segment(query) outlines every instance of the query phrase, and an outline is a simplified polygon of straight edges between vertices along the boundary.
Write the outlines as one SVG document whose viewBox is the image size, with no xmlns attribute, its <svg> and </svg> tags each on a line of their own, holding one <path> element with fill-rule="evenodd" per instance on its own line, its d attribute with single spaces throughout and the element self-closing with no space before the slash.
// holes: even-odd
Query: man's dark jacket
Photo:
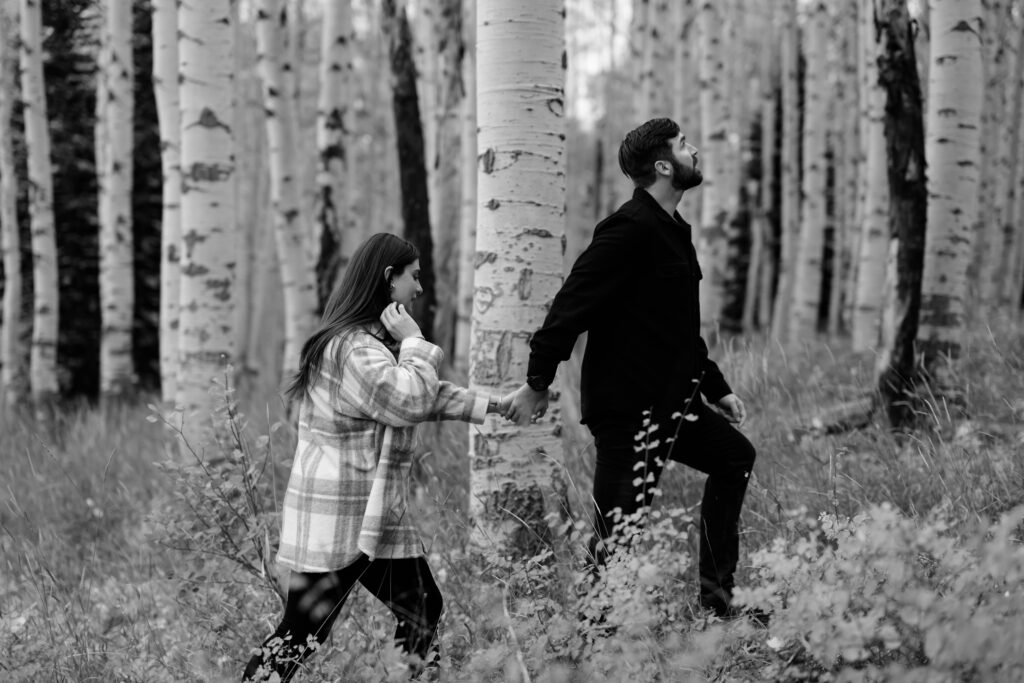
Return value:
<svg viewBox="0 0 1024 683">
<path fill-rule="evenodd" d="M 708 349 L 700 334 L 698 286 L 701 275 L 689 227 L 676 212 L 670 217 L 645 189 L 637 189 L 631 199 L 596 227 L 591 244 L 581 254 L 555 298 L 541 328 L 533 335 L 527 375 L 553 379 L 558 363 L 569 358 L 578 336 L 586 330 L 588 335 L 581 376 L 581 422 L 591 424 L 607 420 L 638 420 L 643 410 L 652 409 L 659 415 L 682 409 L 698 379 L 700 392 L 713 404 L 731 391 L 717 365 L 708 358 Z"/>
</svg>

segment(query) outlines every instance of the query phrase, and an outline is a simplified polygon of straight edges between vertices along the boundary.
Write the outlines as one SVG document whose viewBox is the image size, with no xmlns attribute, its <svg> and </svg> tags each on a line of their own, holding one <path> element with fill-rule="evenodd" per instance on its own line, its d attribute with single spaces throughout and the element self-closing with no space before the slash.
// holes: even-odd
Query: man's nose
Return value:
<svg viewBox="0 0 1024 683">
<path fill-rule="evenodd" d="M 686 143 L 686 148 L 688 152 L 692 155 L 696 155 L 698 152 L 697 148 L 691 144 L 690 143 Z"/>
</svg>

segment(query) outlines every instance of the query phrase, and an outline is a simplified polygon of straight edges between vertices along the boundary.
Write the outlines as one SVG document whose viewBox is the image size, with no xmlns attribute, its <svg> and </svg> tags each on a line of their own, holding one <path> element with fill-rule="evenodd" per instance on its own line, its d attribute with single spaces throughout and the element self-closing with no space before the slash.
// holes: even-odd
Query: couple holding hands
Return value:
<svg viewBox="0 0 1024 683">
<path fill-rule="evenodd" d="M 723 617 L 732 614 L 731 598 L 738 557 L 738 519 L 755 457 L 754 447 L 736 427 L 746 418 L 744 404 L 732 392 L 701 337 L 697 286 L 702 276 L 688 225 L 675 210 L 684 192 L 702 182 L 697 153 L 672 120 L 654 118 L 628 133 L 619 147 L 619 165 L 636 187 L 632 198 L 595 227 L 592 242 L 579 257 L 551 305 L 543 326 L 531 337 L 528 375 L 522 387 L 500 399 L 438 380 L 442 349 L 426 341 L 407 309 L 420 293 L 418 253 L 414 245 L 390 234 L 375 234 L 360 246 L 327 304 L 320 326 L 303 346 L 300 368 L 287 393 L 300 403 L 297 447 L 283 505 L 278 563 L 290 570 L 285 613 L 275 632 L 255 650 L 242 680 L 291 679 L 315 644 L 324 642 L 344 602 L 358 581 L 396 616 L 395 643 L 421 663 L 413 675 L 437 666 L 435 635 L 444 605 L 404 498 L 417 423 L 441 419 L 481 423 L 488 412 L 522 423 L 545 414 L 548 388 L 559 362 L 568 359 L 579 334 L 589 332 L 581 377 L 581 418 L 595 438 L 596 456 L 594 480 L 595 534 L 589 549 L 593 566 L 603 565 L 616 520 L 649 505 L 664 463 L 673 459 L 708 474 L 700 511 L 699 604 Z M 638 453 L 633 446 L 646 418 L 677 436 Z M 639 487 L 633 482 L 640 462 L 654 476 Z"/>
</svg>

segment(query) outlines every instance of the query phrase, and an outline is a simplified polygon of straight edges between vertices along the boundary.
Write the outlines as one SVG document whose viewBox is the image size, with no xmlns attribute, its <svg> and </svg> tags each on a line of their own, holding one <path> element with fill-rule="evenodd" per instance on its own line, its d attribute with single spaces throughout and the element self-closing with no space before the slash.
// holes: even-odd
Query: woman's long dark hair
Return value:
<svg viewBox="0 0 1024 683">
<path fill-rule="evenodd" d="M 385 307 L 391 303 L 389 283 L 384 276 L 385 270 L 392 266 L 391 278 L 401 275 L 406 267 L 419 258 L 419 251 L 412 243 L 389 233 L 377 233 L 368 238 L 354 253 L 342 280 L 334 290 L 327 302 L 319 327 L 304 344 L 301 353 L 299 370 L 287 388 L 286 395 L 289 399 L 300 400 L 307 394 L 319 373 L 325 350 L 332 339 L 345 335 L 360 326 L 371 326 L 378 322 Z"/>
</svg>

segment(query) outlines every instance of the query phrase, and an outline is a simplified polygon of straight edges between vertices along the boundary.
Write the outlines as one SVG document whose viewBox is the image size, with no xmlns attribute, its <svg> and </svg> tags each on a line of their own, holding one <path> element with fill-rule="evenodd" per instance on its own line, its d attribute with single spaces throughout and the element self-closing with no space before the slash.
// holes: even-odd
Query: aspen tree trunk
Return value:
<svg viewBox="0 0 1024 683">
<path fill-rule="evenodd" d="M 432 222 L 434 247 L 434 262 L 437 305 L 434 339 L 450 358 L 454 352 L 458 284 L 461 186 L 461 105 L 465 88 L 462 78 L 461 61 L 463 54 L 461 0 L 440 0 L 435 25 L 438 60 L 436 97 L 435 155 L 432 161 L 434 172 L 434 190 L 430 196 L 430 204 L 435 218 Z M 466 166 L 466 172 L 471 174 L 472 166 Z"/>
<path fill-rule="evenodd" d="M 629 39 L 630 58 L 629 67 L 633 83 L 637 84 L 638 97 L 633 101 L 630 124 L 628 130 L 650 119 L 650 94 L 652 87 L 649 80 L 654 76 L 651 62 L 652 54 L 649 49 L 650 35 L 649 25 L 651 0 L 632 0 L 632 15 L 629 31 Z"/>
<path fill-rule="evenodd" d="M 772 226 L 777 217 L 774 194 L 775 179 L 775 157 L 778 146 L 777 121 L 777 94 L 779 85 L 777 32 L 773 29 L 766 39 L 762 64 L 761 101 L 761 189 L 758 213 L 759 229 L 763 236 L 762 260 L 759 269 L 755 323 L 759 330 L 769 330 L 771 323 L 773 292 L 776 274 L 774 252 L 775 241 Z M 774 11 L 769 18 L 769 25 L 774 28 Z"/>
<path fill-rule="evenodd" d="M 793 302 L 790 314 L 788 342 L 795 345 L 812 338 L 816 335 L 822 275 L 822 260 L 824 244 L 824 229 L 827 218 L 825 202 L 827 162 L 825 157 L 828 122 L 826 52 L 828 25 L 827 5 L 820 0 L 816 0 L 809 5 L 807 21 L 805 95 L 803 135 L 803 164 L 801 192 L 803 199 L 798 245 L 793 278 Z"/>
<path fill-rule="evenodd" d="M 0 255 L 3 265 L 3 286 L 2 317 L 0 321 L 0 404 L 5 412 L 18 404 L 27 393 L 24 351 L 20 339 L 23 322 L 21 314 L 22 304 L 22 283 L 19 227 L 17 213 L 17 180 L 12 135 L 0 135 Z M 16 54 L 12 46 L 14 44 L 16 15 L 5 5 L 0 7 L 0 130 L 12 131 L 12 114 L 16 92 L 14 71 Z"/>
<path fill-rule="evenodd" d="M 885 347 L 879 358 L 879 390 L 890 420 L 897 428 L 913 422 L 911 403 L 915 374 L 915 343 L 918 325 L 927 205 L 922 100 L 914 51 L 912 26 L 905 0 L 880 0 L 876 15 L 883 48 L 879 63 L 880 82 L 886 90 L 885 131 L 887 150 L 890 205 L 890 235 L 896 242 L 893 326 L 895 337 Z"/>
<path fill-rule="evenodd" d="M 104 28 L 101 33 L 101 56 L 98 78 L 101 83 L 97 105 L 99 110 L 97 143 L 100 197 L 100 290 L 102 325 L 100 344 L 100 391 L 103 396 L 123 394 L 134 385 L 134 370 L 132 360 L 132 334 L 134 306 L 134 287 L 132 213 L 133 133 L 134 105 L 134 71 L 132 49 L 132 6 L 130 2 L 106 1 L 102 10 Z"/>
<path fill-rule="evenodd" d="M 55 397 L 59 389 L 57 380 L 58 280 L 53 202 L 51 148 L 43 73 L 41 0 L 20 0 L 20 64 L 22 97 L 24 106 L 25 138 L 28 160 L 29 204 L 34 297 L 33 324 L 30 358 L 30 377 L 31 395 L 38 408 Z"/>
<path fill-rule="evenodd" d="M 257 97 L 252 98 L 253 66 L 255 60 L 254 37 L 249 27 L 242 21 L 239 2 L 231 4 L 230 18 L 234 37 L 234 117 L 232 127 L 235 149 L 235 170 L 232 177 L 236 199 L 234 229 L 237 236 L 238 252 L 235 274 L 235 317 L 231 324 L 235 332 L 234 375 L 236 386 L 244 392 L 252 387 L 241 387 L 243 379 L 248 380 L 246 363 L 250 344 L 249 327 L 253 304 L 252 241 L 255 223 L 255 184 L 253 180 L 255 161 L 252 155 L 254 130 L 262 134 L 265 127 L 250 125 L 255 113 L 248 104 L 254 101 L 261 102 L 256 88 Z"/>
<path fill-rule="evenodd" d="M 236 160 L 235 182 L 238 201 L 235 220 L 240 247 L 236 277 L 236 356 L 240 391 L 255 393 L 260 391 L 258 380 L 266 369 L 275 382 L 280 365 L 278 336 L 284 323 L 277 321 L 260 331 L 257 323 L 266 317 L 262 314 L 275 298 L 267 294 L 273 290 L 279 298 L 279 278 L 275 261 L 271 267 L 266 257 L 273 247 L 261 248 L 267 242 L 272 243 L 274 234 L 269 205 L 269 182 L 265 149 L 266 128 L 261 83 L 256 70 L 256 46 L 252 22 L 237 18 L 235 25 L 235 137 Z M 273 360 L 256 361 L 256 354 L 265 351 L 273 347 Z M 233 8 L 236 15 L 241 14 L 237 2 Z M 266 387 L 269 393 L 280 387 Z"/>
<path fill-rule="evenodd" d="M 398 166 L 400 177 L 403 236 L 418 247 L 421 276 L 420 283 L 423 291 L 414 304 L 414 312 L 421 329 L 428 338 L 433 338 L 436 297 L 433 261 L 433 244 L 429 219 L 430 214 L 425 163 L 423 129 L 419 108 L 414 66 L 412 56 L 411 33 L 404 6 L 398 7 L 395 0 L 382 0 L 384 31 L 388 37 L 393 95 L 392 101 L 398 153 Z"/>
<path fill-rule="evenodd" d="M 861 167 L 863 160 L 860 136 L 860 114 L 858 104 L 859 81 L 856 74 L 858 57 L 856 33 L 856 16 L 849 30 L 855 34 L 850 38 L 851 70 L 846 86 L 849 90 L 849 99 L 845 113 L 840 114 L 844 124 L 843 154 L 844 184 L 841 189 L 844 209 L 842 218 L 846 233 L 842 307 L 839 313 L 841 327 L 846 334 L 851 332 L 856 293 L 857 269 L 859 258 L 861 237 L 860 224 L 861 207 L 859 201 Z"/>
<path fill-rule="evenodd" d="M 700 112 L 698 99 L 692 96 L 699 86 L 696 52 L 696 15 L 695 0 L 676 0 L 672 4 L 671 25 L 676 29 L 675 38 L 671 43 L 674 51 L 673 55 L 672 110 L 672 116 L 690 140 L 700 140 L 699 125 Z"/>
<path fill-rule="evenodd" d="M 998 195 L 999 179 L 1006 171 L 1008 149 L 1001 137 L 1005 108 L 1006 84 L 1009 79 L 1009 71 L 1006 27 L 1011 23 L 1010 4 L 1007 0 L 982 0 L 983 32 L 982 36 L 983 52 L 982 66 L 984 87 L 983 104 L 981 112 L 981 143 L 979 201 L 976 224 L 977 236 L 973 257 L 975 273 L 974 282 L 979 304 L 988 308 L 996 303 L 996 270 L 1002 245 L 1000 239 L 1003 198 Z"/>
<path fill-rule="evenodd" d="M 443 0 L 404 0 L 407 16 L 411 9 L 415 20 L 410 23 L 411 37 L 410 48 L 415 69 L 418 100 L 423 132 L 425 165 L 428 179 L 429 216 L 434 238 L 437 234 L 438 208 L 435 203 L 439 187 L 437 162 L 438 156 L 437 138 L 440 115 L 439 83 L 441 38 L 438 33 L 441 28 L 440 5 Z"/>
<path fill-rule="evenodd" d="M 285 10 L 285 43 L 286 57 L 283 62 L 284 78 L 287 93 L 293 102 L 293 111 L 298 122 L 302 96 L 302 71 L 305 42 L 304 26 L 305 22 L 304 0 L 286 0 Z M 326 14 L 327 5 L 334 3 L 325 3 L 324 10 Z"/>
<path fill-rule="evenodd" d="M 860 227 L 861 236 L 857 268 L 858 272 L 852 328 L 852 346 L 855 351 L 865 351 L 878 345 L 889 238 L 889 204 L 884 123 L 886 94 L 878 79 L 877 59 L 880 53 L 874 22 L 874 0 L 860 0 L 859 28 L 862 94 L 861 114 L 862 148 L 865 159 L 862 168 L 862 221 Z"/>
<path fill-rule="evenodd" d="M 469 376 L 471 328 L 474 293 L 474 273 L 476 254 L 477 190 L 477 167 L 478 161 L 477 138 L 476 35 L 476 0 L 462 0 L 462 23 L 464 50 L 462 62 L 462 70 L 465 93 L 462 101 L 461 140 L 461 208 L 459 218 L 459 258 L 458 301 L 454 366 L 458 377 Z"/>
<path fill-rule="evenodd" d="M 563 3 L 538 0 L 509 3 L 504 0 L 479 0 L 477 22 L 479 83 L 487 85 L 478 92 L 479 148 L 482 152 L 478 168 L 478 225 L 470 387 L 499 394 L 521 384 L 526 373 L 529 337 L 543 322 L 548 304 L 562 283 L 565 189 L 564 53 Z M 544 516 L 559 509 L 566 491 L 559 470 L 558 396 L 551 401 L 552 414 L 541 423 L 525 427 L 513 426 L 494 416 L 471 432 L 471 505 L 476 543 L 492 549 L 497 556 L 531 557 L 544 548 L 551 534 Z"/>
<path fill-rule="evenodd" d="M 786 0 L 782 10 L 781 49 L 782 91 L 781 187 L 779 280 L 772 317 L 772 336 L 779 342 L 783 343 L 787 341 L 793 295 L 794 272 L 800 227 L 801 200 L 800 191 L 800 129 L 799 58 L 800 36 L 797 21 L 797 0 Z"/>
<path fill-rule="evenodd" d="M 210 413 L 214 399 L 210 394 L 211 382 L 223 380 L 226 365 L 234 360 L 235 272 L 237 245 L 235 222 L 235 138 L 230 124 L 234 121 L 234 28 L 231 24 L 233 0 L 208 0 L 182 3 L 179 9 L 179 52 L 182 198 L 181 203 L 181 223 L 182 241 L 179 320 L 179 353 L 180 365 L 176 403 L 184 409 L 184 433 L 203 459 L 207 457 L 201 450 L 211 434 Z"/>
<path fill-rule="evenodd" d="M 281 0 L 257 0 L 257 63 L 263 87 L 270 174 L 270 191 L 274 217 L 274 228 L 285 306 L 285 343 L 283 375 L 288 378 L 297 371 L 302 346 L 316 320 L 317 299 L 314 266 L 311 260 L 310 231 L 306 224 L 306 216 L 302 210 L 296 154 L 298 140 L 293 98 L 284 95 L 288 82 L 284 75 L 292 68 L 281 43 L 284 29 L 279 22 L 282 12 Z"/>
<path fill-rule="evenodd" d="M 754 329 L 759 299 L 758 287 L 761 283 L 761 270 L 764 264 L 764 259 L 767 225 L 767 219 L 759 204 L 754 204 L 760 200 L 760 196 L 768 190 L 761 181 L 752 181 L 749 185 L 749 200 L 751 204 L 750 235 L 749 259 L 747 264 L 741 323 L 741 330 L 748 332 Z"/>
<path fill-rule="evenodd" d="M 673 38 L 671 4 L 668 0 L 648 0 L 648 16 L 647 27 L 648 37 L 645 43 L 644 62 L 645 73 L 640 85 L 646 88 L 646 92 L 641 92 L 641 97 L 646 99 L 645 109 L 647 114 L 639 122 L 654 118 L 667 117 L 671 115 L 673 105 L 670 88 L 672 83 L 668 78 L 670 71 L 665 66 L 671 62 L 674 53 L 671 42 Z"/>
<path fill-rule="evenodd" d="M 604 114 L 600 122 L 600 130 L 602 169 L 600 196 L 599 202 L 595 204 L 594 219 L 595 223 L 616 210 L 621 203 L 633 193 L 632 183 L 621 172 L 618 165 L 618 151 L 622 140 L 627 132 L 639 124 L 635 110 L 635 81 L 630 78 L 639 75 L 639 65 L 643 62 L 633 60 L 632 51 L 640 48 L 639 37 L 632 23 L 627 29 L 625 40 L 631 53 L 626 58 L 631 60 L 628 67 L 620 64 L 617 55 L 620 39 L 620 3 L 610 1 L 607 25 L 608 37 L 607 49 L 609 58 L 608 76 L 604 80 L 603 96 L 604 102 Z M 631 77 L 624 77 L 623 73 L 628 73 Z M 630 93 L 626 97 L 623 89 Z"/>
<path fill-rule="evenodd" d="M 858 27 L 857 3 L 838 5 L 833 16 L 834 34 L 830 41 L 836 45 L 835 85 L 836 89 L 835 108 L 830 118 L 833 123 L 832 135 L 834 151 L 834 251 L 829 310 L 829 335 L 834 338 L 849 330 L 849 319 L 846 314 L 850 308 L 847 303 L 853 297 L 850 274 L 856 242 L 854 224 L 857 178 L 857 158 L 859 153 L 857 99 L 858 90 L 857 71 L 859 66 L 857 33 Z"/>
<path fill-rule="evenodd" d="M 162 196 L 160 296 L 160 317 L 159 328 L 161 394 L 164 402 L 173 402 L 177 393 L 179 304 L 180 292 L 181 211 L 180 139 L 181 131 L 178 74 L 178 33 L 177 0 L 154 0 L 152 25 L 153 35 L 153 79 L 161 139 Z"/>
<path fill-rule="evenodd" d="M 726 72 L 724 57 L 726 49 L 722 43 L 722 34 L 725 17 L 721 4 L 704 0 L 699 9 L 698 22 L 700 53 L 700 100 L 702 137 L 699 157 L 704 179 L 701 189 L 702 201 L 700 228 L 697 238 L 698 252 L 704 274 L 704 281 L 700 290 L 701 324 L 706 333 L 714 337 L 725 299 L 726 275 L 729 221 L 733 218 L 728 211 L 729 193 L 734 190 L 729 183 L 729 136 L 731 125 L 728 115 Z"/>
<path fill-rule="evenodd" d="M 1015 308 L 1024 306 L 1021 296 L 1024 283 L 1024 230 L 1018 229 L 1024 218 L 1024 136 L 1021 129 L 1021 123 L 1024 118 L 1024 19 L 1018 28 L 1016 80 L 1016 97 L 1011 103 L 1011 114 L 1009 119 L 1013 127 L 1011 142 L 1012 161 L 1011 166 L 1012 181 L 1008 215 L 1004 230 L 1007 246 L 1007 276 L 1003 279 L 1002 300 Z"/>
<path fill-rule="evenodd" d="M 317 194 L 317 216 L 319 223 L 320 246 L 317 266 L 318 314 L 322 312 L 335 283 L 339 282 L 355 249 L 354 220 L 351 208 L 351 192 L 348 180 L 350 147 L 348 139 L 353 130 L 350 113 L 350 102 L 355 99 L 352 58 L 352 44 L 355 36 L 352 25 L 351 0 L 336 0 L 325 4 L 322 30 L 319 93 L 316 124 L 316 142 L 318 155 Z"/>
<path fill-rule="evenodd" d="M 694 93 L 699 91 L 699 71 L 697 35 L 696 0 L 675 0 L 671 5 L 671 26 L 675 32 L 671 41 L 673 70 L 671 86 L 671 116 L 689 140 L 698 141 L 702 139 L 700 124 L 700 97 L 694 97 Z M 684 195 L 677 209 L 683 217 L 689 216 L 699 219 L 702 202 L 702 192 L 691 192 Z M 613 154 L 608 161 L 610 174 L 617 167 L 616 158 Z"/>
<path fill-rule="evenodd" d="M 995 184 L 995 219 L 988 254 L 993 277 L 986 281 L 990 290 L 985 293 L 993 306 L 1002 306 L 1009 302 L 1003 295 L 1006 280 L 1009 275 L 1017 224 L 1013 221 L 1014 205 L 1016 193 L 1015 182 L 1020 157 L 1019 150 L 1021 119 L 1021 77 L 1024 64 L 1021 51 L 1022 41 L 1017 35 L 1010 37 L 1008 30 L 1005 38 L 1007 57 L 1006 82 L 1003 88 L 1005 95 L 1001 103 L 998 144 L 1000 165 Z M 1013 26 L 1012 18 L 1007 16 L 1007 26 Z M 1019 35 L 1024 35 L 1024 31 L 1017 29 Z"/>
<path fill-rule="evenodd" d="M 961 394 L 945 361 L 959 358 L 965 323 L 968 269 L 972 253 L 972 230 L 978 213 L 981 104 L 983 98 L 982 49 L 980 38 L 983 34 L 980 0 L 931 0 L 932 51 L 927 112 L 928 205 L 927 214 L 928 231 L 925 248 L 918 341 L 923 363 L 941 396 Z"/>
</svg>

